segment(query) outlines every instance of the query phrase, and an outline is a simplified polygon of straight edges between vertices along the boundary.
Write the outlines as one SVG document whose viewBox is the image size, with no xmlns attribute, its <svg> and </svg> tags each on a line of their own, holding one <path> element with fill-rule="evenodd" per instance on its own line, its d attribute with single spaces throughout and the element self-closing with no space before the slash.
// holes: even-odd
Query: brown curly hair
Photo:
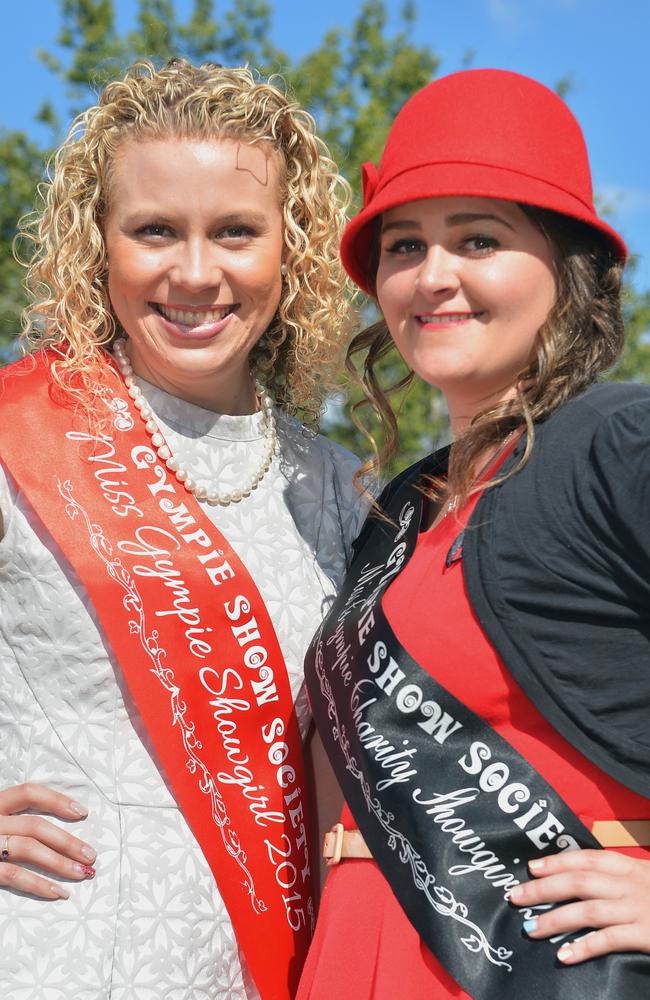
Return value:
<svg viewBox="0 0 650 1000">
<path fill-rule="evenodd" d="M 524 465 L 534 447 L 535 425 L 613 366 L 625 346 L 621 299 L 623 263 L 614 257 L 607 243 L 594 228 L 556 212 L 521 204 L 521 209 L 547 238 L 553 250 L 557 299 L 539 333 L 535 357 L 517 379 L 517 397 L 477 414 L 451 448 L 447 481 L 431 481 L 429 494 L 437 499 L 446 493 L 457 496 L 461 504 L 475 491 L 495 486 Z M 375 457 L 357 472 L 358 483 L 367 475 L 378 475 L 399 448 L 398 426 L 389 395 L 409 384 L 415 373 L 407 374 L 397 385 L 382 387 L 376 371 L 379 362 L 395 349 L 385 322 L 381 320 L 359 333 L 350 345 L 346 364 L 354 382 L 360 387 L 365 397 L 353 406 L 353 420 L 374 444 Z M 473 478 L 482 457 L 497 450 L 511 432 L 522 427 L 527 428 L 526 445 L 518 465 L 504 476 L 495 476 L 486 484 L 474 485 Z M 364 407 L 370 407 L 380 422 L 383 441 L 380 447 L 357 414 Z M 378 265 L 378 247 L 375 239 L 369 263 L 369 273 L 373 289 Z M 361 371 L 355 363 L 358 355 L 364 356 Z"/>
<path fill-rule="evenodd" d="M 222 137 L 267 143 L 280 155 L 286 273 L 279 310 L 250 357 L 252 370 L 266 385 L 280 407 L 316 423 L 329 382 L 338 369 L 351 326 L 350 287 L 337 253 L 350 193 L 325 145 L 315 133 L 313 119 L 281 90 L 279 81 L 260 82 L 248 68 L 225 68 L 211 63 L 198 67 L 177 58 L 158 71 L 148 60 L 133 65 L 123 78 L 106 86 L 97 104 L 78 116 L 50 166 L 50 181 L 40 189 L 44 210 L 21 221 L 20 236 L 34 245 L 28 265 L 27 287 L 33 301 L 24 313 L 23 332 L 32 348 L 52 347 L 58 354 L 52 374 L 61 388 L 86 402 L 93 383 L 92 373 L 119 330 L 107 292 L 107 259 L 102 228 L 106 213 L 111 164 L 120 145 L 127 139 L 173 136 L 191 138 Z"/>
</svg>

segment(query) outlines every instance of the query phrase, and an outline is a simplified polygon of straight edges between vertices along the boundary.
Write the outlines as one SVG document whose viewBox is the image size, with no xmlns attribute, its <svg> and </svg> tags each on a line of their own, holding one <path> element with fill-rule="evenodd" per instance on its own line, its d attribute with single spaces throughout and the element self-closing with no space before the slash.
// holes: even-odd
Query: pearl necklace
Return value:
<svg viewBox="0 0 650 1000">
<path fill-rule="evenodd" d="M 134 405 L 138 410 L 155 449 L 159 457 L 189 493 L 193 494 L 198 500 L 205 500 L 212 505 L 226 506 L 250 496 L 265 476 L 271 465 L 277 446 L 277 434 L 272 401 L 261 385 L 255 380 L 255 389 L 259 406 L 263 415 L 265 445 L 263 458 L 257 470 L 241 489 L 220 495 L 214 483 L 210 487 L 200 486 L 187 467 L 180 464 L 166 443 L 154 418 L 153 411 L 133 377 L 133 369 L 126 354 L 124 338 L 117 338 L 113 345 L 114 357 Z"/>
</svg>

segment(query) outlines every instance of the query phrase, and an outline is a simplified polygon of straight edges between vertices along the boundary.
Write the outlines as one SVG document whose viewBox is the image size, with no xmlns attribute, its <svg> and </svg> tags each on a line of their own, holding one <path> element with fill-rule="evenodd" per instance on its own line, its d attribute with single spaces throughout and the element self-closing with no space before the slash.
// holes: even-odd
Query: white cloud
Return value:
<svg viewBox="0 0 650 1000">
<path fill-rule="evenodd" d="M 531 17 L 541 12 L 546 12 L 550 9 L 570 10 L 576 8 L 581 0 L 485 0 L 489 16 L 502 28 L 510 32 L 517 32 L 530 24 Z"/>
<path fill-rule="evenodd" d="M 488 11 L 490 16 L 501 26 L 509 30 L 516 30 L 520 25 L 522 12 L 515 0 L 487 0 Z"/>
</svg>

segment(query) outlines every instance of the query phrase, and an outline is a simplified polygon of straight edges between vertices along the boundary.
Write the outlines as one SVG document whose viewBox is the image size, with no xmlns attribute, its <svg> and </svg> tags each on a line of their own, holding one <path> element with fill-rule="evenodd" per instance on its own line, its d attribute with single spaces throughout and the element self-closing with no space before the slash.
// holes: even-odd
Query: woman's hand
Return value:
<svg viewBox="0 0 650 1000">
<path fill-rule="evenodd" d="M 21 866 L 26 864 L 43 870 L 61 878 L 79 881 L 94 877 L 95 871 L 92 865 L 97 854 L 91 847 L 43 817 L 35 815 L 18 815 L 29 809 L 69 820 L 79 820 L 87 815 L 86 809 L 66 796 L 45 786 L 29 783 L 12 787 L 0 793 L 0 886 L 46 899 L 69 898 L 69 893 L 65 888 Z"/>
<path fill-rule="evenodd" d="M 524 921 L 524 929 L 532 939 L 555 937 L 587 928 L 594 929 L 578 940 L 562 945 L 557 956 L 564 964 L 573 964 L 613 952 L 636 951 L 650 953 L 650 861 L 637 859 L 609 850 L 580 850 L 564 852 L 530 862 L 529 867 L 536 880 L 518 885 L 510 894 L 510 900 L 519 907 L 528 907 L 572 901 Z"/>
</svg>

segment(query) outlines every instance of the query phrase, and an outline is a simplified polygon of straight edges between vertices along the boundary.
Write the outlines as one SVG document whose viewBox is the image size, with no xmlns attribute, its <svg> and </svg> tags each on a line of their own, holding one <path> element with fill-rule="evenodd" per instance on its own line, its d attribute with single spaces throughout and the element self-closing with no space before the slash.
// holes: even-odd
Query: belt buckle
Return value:
<svg viewBox="0 0 650 1000">
<path fill-rule="evenodd" d="M 339 822 L 333 826 L 331 830 L 324 836 L 323 849 L 323 857 L 328 867 L 339 864 L 342 856 L 344 828 L 342 823 Z"/>
</svg>

